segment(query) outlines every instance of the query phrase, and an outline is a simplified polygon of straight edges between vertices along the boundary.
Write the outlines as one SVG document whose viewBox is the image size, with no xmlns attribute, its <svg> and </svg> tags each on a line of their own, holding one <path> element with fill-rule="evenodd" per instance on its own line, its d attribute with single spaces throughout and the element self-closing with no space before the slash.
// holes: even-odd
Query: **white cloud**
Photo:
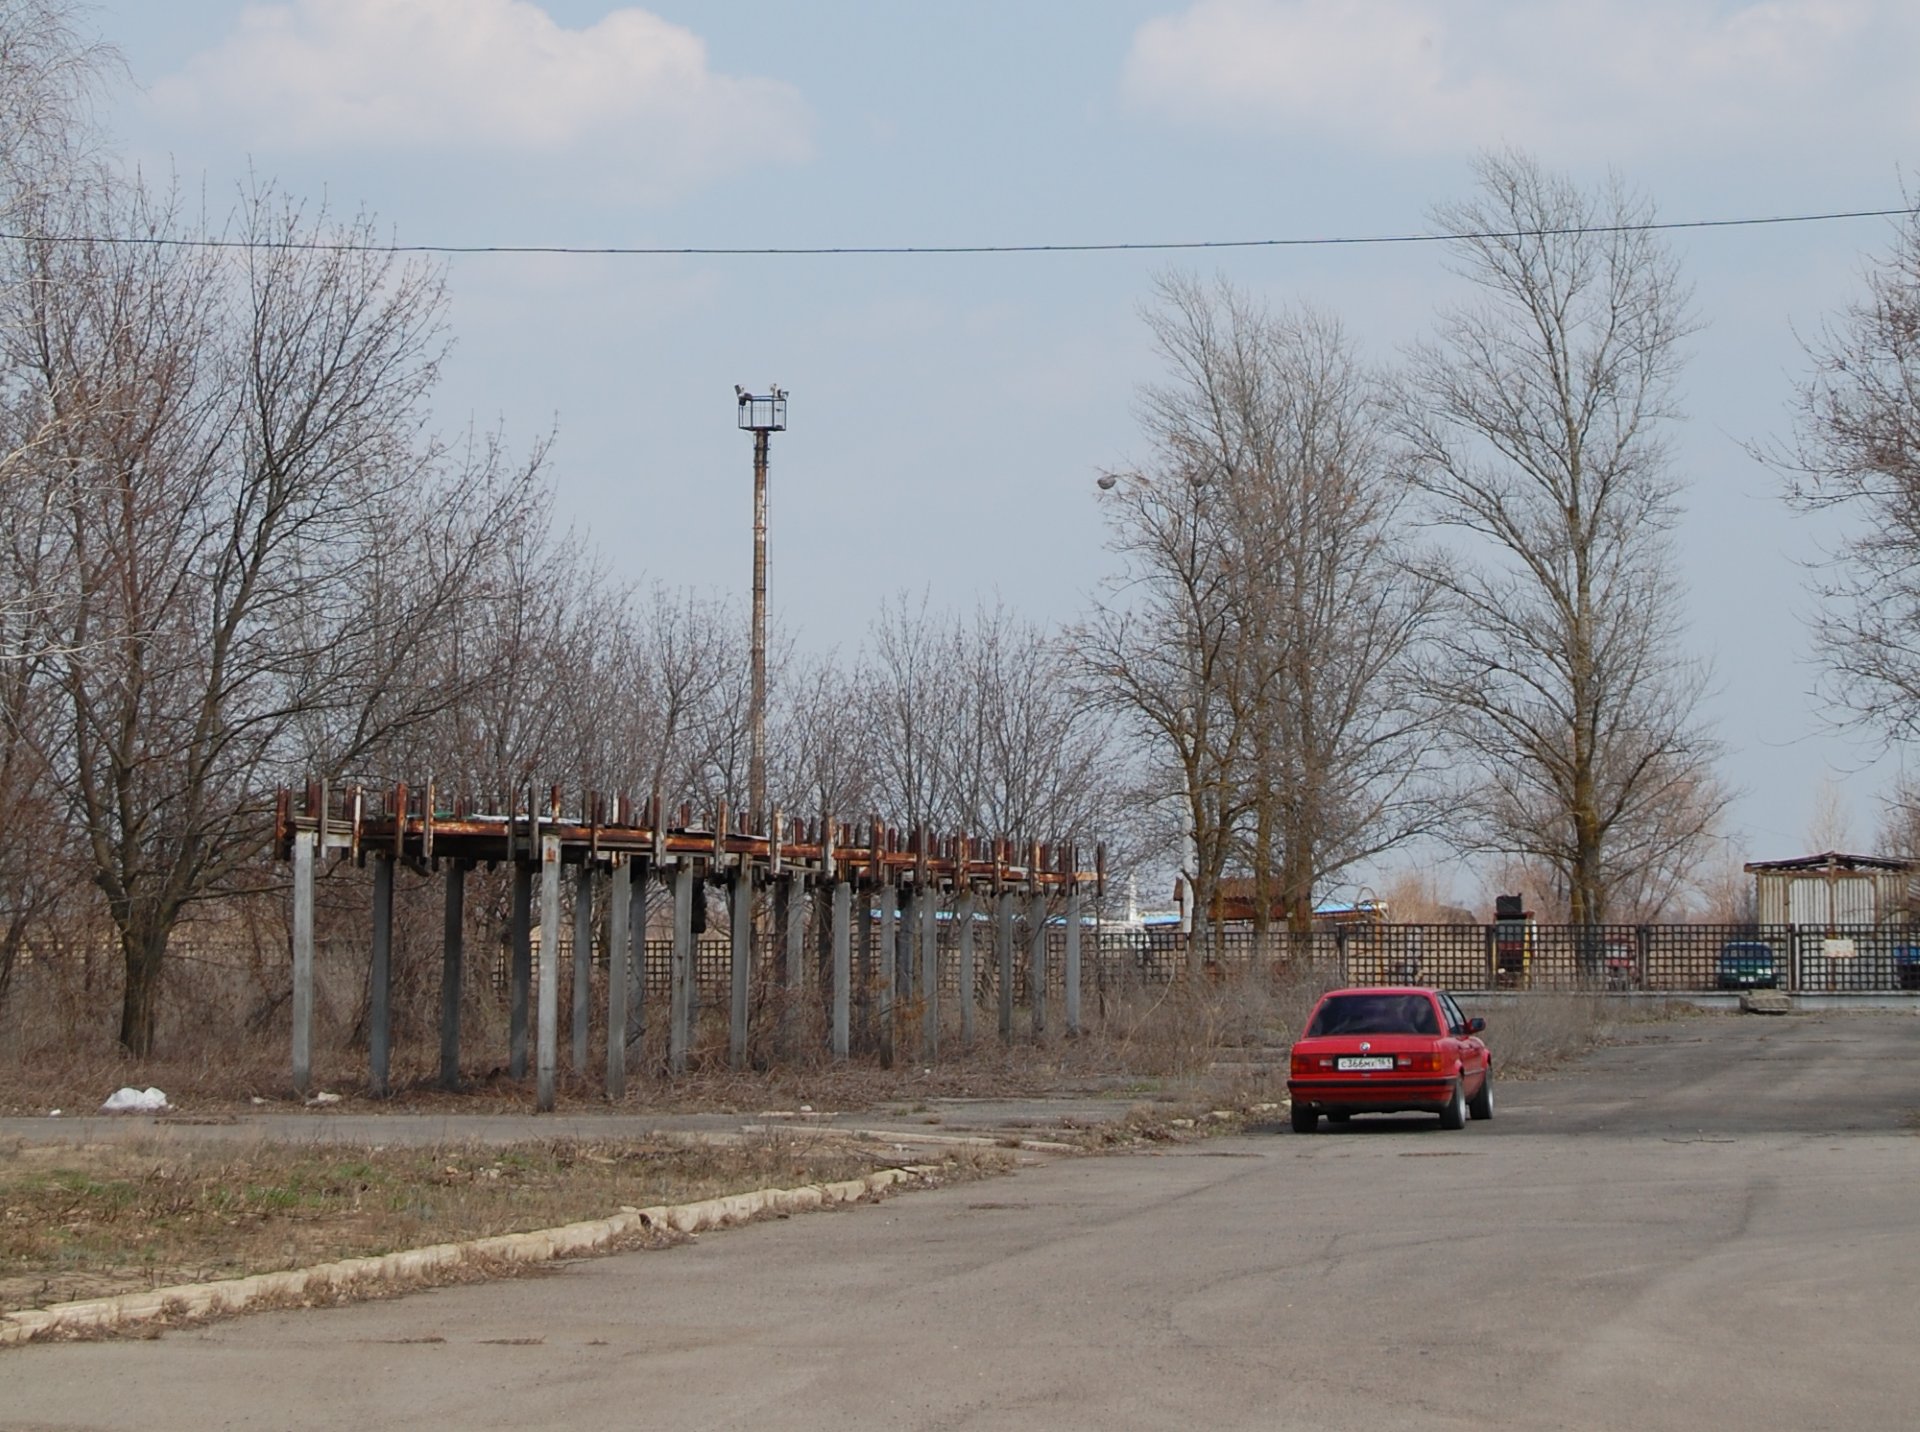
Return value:
<svg viewBox="0 0 1920 1432">
<path fill-rule="evenodd" d="M 606 167 L 605 178 L 623 188 L 658 194 L 720 171 L 804 159 L 809 153 L 810 111 L 795 88 L 777 81 L 716 73 L 699 35 L 639 8 L 622 8 L 586 28 L 566 29 L 530 0 L 291 0 L 249 6 L 228 39 L 153 87 L 155 105 L 174 119 L 233 129 L 252 147 L 316 151 L 352 147 L 398 152 L 518 156 L 564 163 L 587 158 Z"/>
<path fill-rule="evenodd" d="M 1416 154 L 1448 152 L 1509 142 L 1562 154 L 1623 158 L 1680 143 L 1717 153 L 1865 138 L 1902 145 L 1920 137 L 1920 109 L 1911 80 L 1912 57 L 1920 50 L 1920 7 L 1867 0 L 1780 0 L 1745 4 L 1711 0 L 1201 0 L 1179 13 L 1146 22 L 1135 34 L 1124 77 L 1127 94 L 1139 105 L 1189 121 Z"/>
</svg>

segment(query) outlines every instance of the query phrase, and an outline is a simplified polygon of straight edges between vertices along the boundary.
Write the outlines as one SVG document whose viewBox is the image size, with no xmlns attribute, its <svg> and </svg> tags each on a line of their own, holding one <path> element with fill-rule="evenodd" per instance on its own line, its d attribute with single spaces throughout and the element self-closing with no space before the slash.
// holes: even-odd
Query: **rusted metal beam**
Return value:
<svg viewBox="0 0 1920 1432">
<path fill-rule="evenodd" d="M 614 854 L 690 857 L 715 872 L 745 865 L 775 876 L 793 867 L 830 879 L 841 866 L 858 871 L 868 884 L 896 883 L 903 877 L 947 893 L 971 883 L 1064 891 L 1077 883 L 1104 888 L 1104 858 L 1089 872 L 1054 857 L 1066 848 L 1031 846 L 1020 864 L 1005 843 L 939 842 L 917 830 L 908 841 L 873 819 L 866 847 L 839 839 L 830 820 L 813 840 L 794 840 L 793 832 L 756 834 L 726 829 L 725 814 L 707 826 L 665 826 L 648 821 L 608 822 L 590 813 L 575 821 L 529 809 L 506 816 L 439 813 L 406 795 L 406 787 L 396 787 L 393 798 L 374 813 L 360 790 L 351 791 L 343 818 L 321 809 L 303 814 L 288 801 L 275 849 L 281 859 L 291 860 L 295 835 L 311 830 L 320 833 L 325 844 L 357 858 L 364 849 L 380 849 L 422 869 L 444 857 L 489 863 L 536 859 L 540 837 L 558 837 L 564 864 L 597 863 Z"/>
</svg>

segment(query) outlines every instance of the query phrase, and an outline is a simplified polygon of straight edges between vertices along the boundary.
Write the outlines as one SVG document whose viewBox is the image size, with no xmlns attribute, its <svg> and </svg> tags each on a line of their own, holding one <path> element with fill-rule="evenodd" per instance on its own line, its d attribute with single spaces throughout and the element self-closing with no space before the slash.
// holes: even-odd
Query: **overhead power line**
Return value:
<svg viewBox="0 0 1920 1432">
<path fill-rule="evenodd" d="M 1914 216 L 1915 209 L 1898 208 L 1533 229 L 1237 239 L 1039 243 L 895 245 L 616 245 L 393 243 L 317 240 L 271 241 L 233 238 L 95 234 L 57 235 L 0 231 L 0 240 L 27 242 L 76 242 L 118 246 L 351 253 L 444 255 L 678 257 L 938 256 L 1155 252 L 1409 245 L 1460 241 L 1744 228 Z"/>
</svg>

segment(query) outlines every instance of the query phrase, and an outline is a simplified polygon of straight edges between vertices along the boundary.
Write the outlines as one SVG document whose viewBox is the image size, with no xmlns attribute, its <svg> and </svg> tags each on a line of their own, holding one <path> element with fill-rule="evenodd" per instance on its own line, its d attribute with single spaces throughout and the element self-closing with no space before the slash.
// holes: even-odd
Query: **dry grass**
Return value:
<svg viewBox="0 0 1920 1432">
<path fill-rule="evenodd" d="M 910 1037 L 891 1067 L 871 1053 L 839 1066 L 824 1057 L 819 1037 L 802 1041 L 811 1052 L 796 1059 L 777 1058 L 768 1031 L 777 1026 L 777 1010 L 762 1010 L 750 1072 L 730 1071 L 723 1010 L 708 1008 L 694 1044 L 690 1075 L 670 1081 L 658 1076 L 664 1055 L 658 1027 L 650 1029 L 623 1107 L 657 1110 L 750 1112 L 810 1102 L 816 1108 L 855 1110 L 907 1099 L 1088 1093 L 1163 1083 L 1186 1089 L 1221 1064 L 1257 1056 L 1299 1023 L 1320 987 L 1310 981 L 1270 982 L 1262 977 L 1188 984 L 1133 984 L 1087 993 L 1084 1034 L 1066 1039 L 1057 1008 L 1052 1033 L 1037 1041 L 1027 1034 L 1028 1013 L 1020 1010 L 1013 1044 L 1000 1043 L 990 1010 L 979 1010 L 973 1046 L 961 1047 L 950 1008 L 938 1061 L 924 1064 Z M 103 994 L 89 1015 L 76 991 L 17 989 L 0 1015 L 0 1114 L 91 1113 L 116 1087 L 160 1087 L 178 1109 L 205 1114 L 295 1106 L 285 1030 L 250 1026 L 239 1014 L 230 985 L 210 977 L 191 990 L 170 985 L 169 1000 L 191 994 L 204 1010 L 198 1023 L 174 1016 L 154 1058 L 135 1060 L 116 1044 Z M 469 1020 L 463 1088 L 455 1094 L 437 1087 L 437 1048 L 430 1026 L 402 1022 L 390 1061 L 393 1097 L 380 1107 L 438 1112 L 526 1112 L 532 1104 L 532 1081 L 507 1077 L 504 1031 L 486 1020 Z M 313 1085 L 368 1108 L 366 1054 L 346 1028 L 316 1030 Z M 592 1071 L 585 1079 L 567 1075 L 565 1039 L 557 1094 L 561 1111 L 605 1109 L 597 1029 Z"/>
<path fill-rule="evenodd" d="M 211 1147 L 159 1141 L 0 1148 L 0 1310 L 17 1310 L 80 1298 L 288 1269 L 344 1258 L 526 1231 L 607 1216 L 621 1208 L 678 1203 L 761 1188 L 798 1186 L 856 1177 L 898 1160 L 889 1150 L 816 1134 L 772 1136 L 719 1144 L 667 1139 L 402 1147 L 292 1146 Z M 1004 1166 L 1004 1154 L 967 1150 L 949 1162 L 958 1175 L 990 1172 Z"/>
<path fill-rule="evenodd" d="M 1537 993 L 1503 1003 L 1489 1011 L 1485 1039 L 1494 1056 L 1496 1072 L 1503 1078 L 1530 1078 L 1556 1068 L 1605 1040 L 1619 1019 L 1604 998 L 1575 994 Z"/>
<path fill-rule="evenodd" d="M 999 1042 L 990 1010 L 979 1009 L 973 1046 L 961 1047 L 950 1005 L 938 1061 L 923 1063 L 911 1038 L 890 1067 L 872 1053 L 838 1066 L 823 1056 L 821 1031 L 801 1018 L 803 1057 L 780 1059 L 774 1046 L 778 1007 L 757 1008 L 751 1071 L 729 1070 L 724 1011 L 709 1005 L 695 1041 L 690 1075 L 667 1081 L 658 1018 L 653 1019 L 622 1109 L 744 1112 L 801 1105 L 847 1112 L 939 1098 L 1103 1093 L 1196 1105 L 1258 1102 L 1283 1089 L 1285 1051 L 1330 978 L 1305 968 L 1278 978 L 1257 974 L 1168 984 L 1123 981 L 1086 992 L 1083 1035 L 1065 1039 L 1056 1008 L 1053 1032 L 1038 1041 L 1026 1033 L 1027 1011 L 1020 1010 L 1013 1044 Z M 159 1057 L 134 1061 L 113 1040 L 111 989 L 24 981 L 0 1010 L 0 1114 L 89 1113 L 121 1085 L 163 1088 L 177 1108 L 196 1116 L 295 1107 L 285 1026 L 244 1016 L 253 989 L 230 969 L 185 962 L 170 975 Z M 417 1012 L 399 1021 L 392 1057 L 392 1097 L 376 1107 L 444 1113 L 526 1112 L 532 1106 L 532 1080 L 508 1078 L 499 1004 L 485 999 L 466 1018 L 464 1085 L 457 1093 L 439 1090 L 432 1018 Z M 1524 1076 L 1570 1057 L 1603 1037 L 1615 1016 L 1605 1001 L 1541 994 L 1492 1006 L 1489 1036 L 1505 1071 Z M 365 1052 L 347 1021 L 337 1018 L 316 1029 L 314 1087 L 345 1095 L 349 1107 L 369 1108 Z M 599 1081 L 599 1030 L 590 1074 L 580 1079 L 560 1073 L 557 1106 L 572 1113 L 610 1108 Z"/>
</svg>

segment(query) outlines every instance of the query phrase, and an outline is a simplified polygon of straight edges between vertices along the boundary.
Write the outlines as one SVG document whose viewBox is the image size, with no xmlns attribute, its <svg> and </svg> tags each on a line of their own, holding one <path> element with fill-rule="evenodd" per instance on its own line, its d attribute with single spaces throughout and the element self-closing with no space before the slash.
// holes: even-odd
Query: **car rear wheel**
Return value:
<svg viewBox="0 0 1920 1432">
<path fill-rule="evenodd" d="M 1295 1103 L 1291 1109 L 1291 1124 L 1294 1132 L 1308 1134 L 1318 1132 L 1319 1114 L 1310 1107 Z"/>
<path fill-rule="evenodd" d="M 1464 1128 L 1467 1121 L 1467 1106 L 1462 1081 L 1456 1080 L 1453 1086 L 1451 1098 L 1441 1112 L 1440 1119 L 1441 1128 L 1448 1130 L 1458 1130 Z"/>
<path fill-rule="evenodd" d="M 1490 1066 L 1486 1071 L 1481 1087 L 1468 1103 L 1468 1111 L 1473 1120 L 1490 1120 L 1493 1116 L 1494 1110 L 1492 1074 Z"/>
</svg>

